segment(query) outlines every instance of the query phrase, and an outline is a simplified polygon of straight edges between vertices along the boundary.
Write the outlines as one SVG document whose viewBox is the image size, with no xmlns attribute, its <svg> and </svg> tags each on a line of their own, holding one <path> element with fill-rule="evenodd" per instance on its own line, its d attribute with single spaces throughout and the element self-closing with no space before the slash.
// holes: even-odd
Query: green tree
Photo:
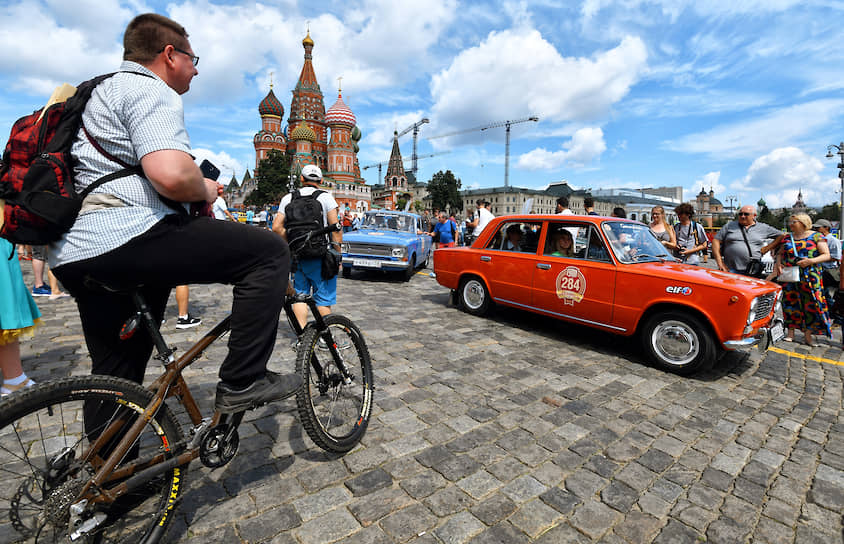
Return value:
<svg viewBox="0 0 844 544">
<path fill-rule="evenodd" d="M 758 209 L 757 221 L 779 228 L 776 224 L 776 219 L 767 206 L 763 206 L 759 211 Z"/>
<path fill-rule="evenodd" d="M 255 205 L 260 206 L 280 200 L 288 191 L 290 168 L 290 157 L 277 150 L 270 150 L 268 156 L 260 162 L 255 174 L 256 186 L 255 190 L 249 194 L 245 200 L 245 205 Z"/>
<path fill-rule="evenodd" d="M 424 210 L 424 206 L 423 202 L 419 200 L 414 200 L 413 203 L 412 207 L 415 211 L 417 213 L 422 213 Z"/>
<path fill-rule="evenodd" d="M 404 210 L 405 207 L 407 203 L 406 199 L 402 197 L 397 200 L 396 210 Z"/>
<path fill-rule="evenodd" d="M 438 171 L 428 183 L 428 191 L 432 200 L 431 207 L 437 209 L 444 210 L 449 209 L 453 211 L 462 210 L 462 200 L 459 193 L 461 186 L 461 180 L 455 177 L 451 171 L 447 170 L 446 172 Z"/>
<path fill-rule="evenodd" d="M 823 218 L 832 221 L 840 221 L 840 208 L 838 202 L 834 202 L 834 203 L 823 206 L 821 212 L 813 219 L 818 219 Z"/>
</svg>

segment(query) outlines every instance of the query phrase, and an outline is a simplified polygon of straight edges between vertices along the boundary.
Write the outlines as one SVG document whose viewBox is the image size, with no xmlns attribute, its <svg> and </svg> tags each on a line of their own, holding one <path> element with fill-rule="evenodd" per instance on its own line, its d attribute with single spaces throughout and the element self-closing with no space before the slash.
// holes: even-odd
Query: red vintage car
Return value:
<svg viewBox="0 0 844 544">
<path fill-rule="evenodd" d="M 608 217 L 568 215 L 514 215 L 499 217 L 490 222 L 471 247 L 439 249 L 434 253 L 434 269 L 438 283 L 452 290 L 454 300 L 465 312 L 483 316 L 494 304 L 519 308 L 627 336 L 638 334 L 649 358 L 658 366 L 684 375 L 710 367 L 725 350 L 762 343 L 762 347 L 783 338 L 782 320 L 775 316 L 781 294 L 780 286 L 770 282 L 681 263 L 674 259 L 643 223 Z"/>
</svg>

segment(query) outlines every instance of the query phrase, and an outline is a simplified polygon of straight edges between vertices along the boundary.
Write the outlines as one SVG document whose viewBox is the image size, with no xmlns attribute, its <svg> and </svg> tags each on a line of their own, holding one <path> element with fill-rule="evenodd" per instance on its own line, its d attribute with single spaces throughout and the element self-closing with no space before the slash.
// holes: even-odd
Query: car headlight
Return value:
<svg viewBox="0 0 844 544">
<path fill-rule="evenodd" d="M 349 243 L 345 242 L 341 243 L 341 252 L 344 253 L 350 253 L 350 247 Z"/>
<path fill-rule="evenodd" d="M 405 247 L 394 247 L 391 253 L 392 257 L 401 258 L 402 258 L 406 257 L 407 252 Z"/>
<path fill-rule="evenodd" d="M 759 297 L 756 297 L 751 301 L 746 323 L 749 326 L 755 319 L 755 311 L 757 306 L 759 302 Z"/>
</svg>

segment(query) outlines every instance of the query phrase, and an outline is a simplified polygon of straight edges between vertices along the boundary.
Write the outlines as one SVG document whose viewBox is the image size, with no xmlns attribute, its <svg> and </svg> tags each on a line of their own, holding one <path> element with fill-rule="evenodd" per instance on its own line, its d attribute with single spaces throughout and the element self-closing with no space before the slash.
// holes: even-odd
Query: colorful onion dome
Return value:
<svg viewBox="0 0 844 544">
<path fill-rule="evenodd" d="M 353 148 L 355 153 L 358 153 L 359 151 L 359 145 L 356 143 L 354 143 L 354 147 Z"/>
<path fill-rule="evenodd" d="M 284 113 L 284 107 L 276 97 L 271 88 L 268 94 L 259 104 L 259 113 L 261 116 L 268 115 L 283 117 Z"/>
<path fill-rule="evenodd" d="M 289 138 L 294 141 L 307 140 L 313 142 L 316 140 L 316 134 L 307 124 L 303 122 L 296 127 L 292 132 Z"/>
<path fill-rule="evenodd" d="M 338 92 L 338 98 L 334 105 L 329 108 L 325 115 L 325 121 L 329 124 L 337 124 L 346 125 L 353 128 L 356 124 L 356 118 L 352 111 L 347 106 L 342 99 L 342 95 Z"/>
<path fill-rule="evenodd" d="M 308 31 L 307 35 L 306 36 L 303 40 L 302 42 L 303 46 L 312 46 L 315 44 L 314 43 L 310 36 Z"/>
<path fill-rule="evenodd" d="M 351 135 L 351 139 L 355 142 L 361 141 L 360 140 L 362 136 L 362 135 L 361 131 L 358 126 L 355 126 L 352 130 Z"/>
<path fill-rule="evenodd" d="M 289 125 L 285 123 L 282 133 L 286 139 L 287 137 L 288 139 L 288 131 Z"/>
</svg>

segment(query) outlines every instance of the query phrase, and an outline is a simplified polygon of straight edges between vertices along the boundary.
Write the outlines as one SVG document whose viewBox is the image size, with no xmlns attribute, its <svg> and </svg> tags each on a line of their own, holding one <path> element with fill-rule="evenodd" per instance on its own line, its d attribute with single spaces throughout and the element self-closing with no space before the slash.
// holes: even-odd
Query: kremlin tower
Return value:
<svg viewBox="0 0 844 544">
<path fill-rule="evenodd" d="M 383 186 L 378 186 L 377 191 L 373 193 L 373 203 L 386 209 L 395 209 L 399 199 L 409 197 L 407 177 L 404 167 L 404 163 L 400 151 L 397 132 L 394 131 L 394 137 L 392 149 Z"/>
<path fill-rule="evenodd" d="M 284 109 L 271 90 L 258 107 L 262 122 L 262 130 L 255 135 L 256 165 L 273 149 L 285 152 L 292 158 L 292 170 L 298 171 L 307 164 L 317 165 L 323 172 L 323 189 L 330 191 L 342 209 L 348 206 L 353 211 L 367 211 L 370 207 L 370 191 L 361 175 L 357 155 L 361 133 L 356 124 L 356 117 L 343 100 L 340 91 L 334 105 L 326 112 L 322 93 L 316 78 L 312 62 L 313 41 L 308 32 L 302 43 L 305 51 L 303 67 L 293 93 L 287 126 L 281 130 Z"/>
</svg>

